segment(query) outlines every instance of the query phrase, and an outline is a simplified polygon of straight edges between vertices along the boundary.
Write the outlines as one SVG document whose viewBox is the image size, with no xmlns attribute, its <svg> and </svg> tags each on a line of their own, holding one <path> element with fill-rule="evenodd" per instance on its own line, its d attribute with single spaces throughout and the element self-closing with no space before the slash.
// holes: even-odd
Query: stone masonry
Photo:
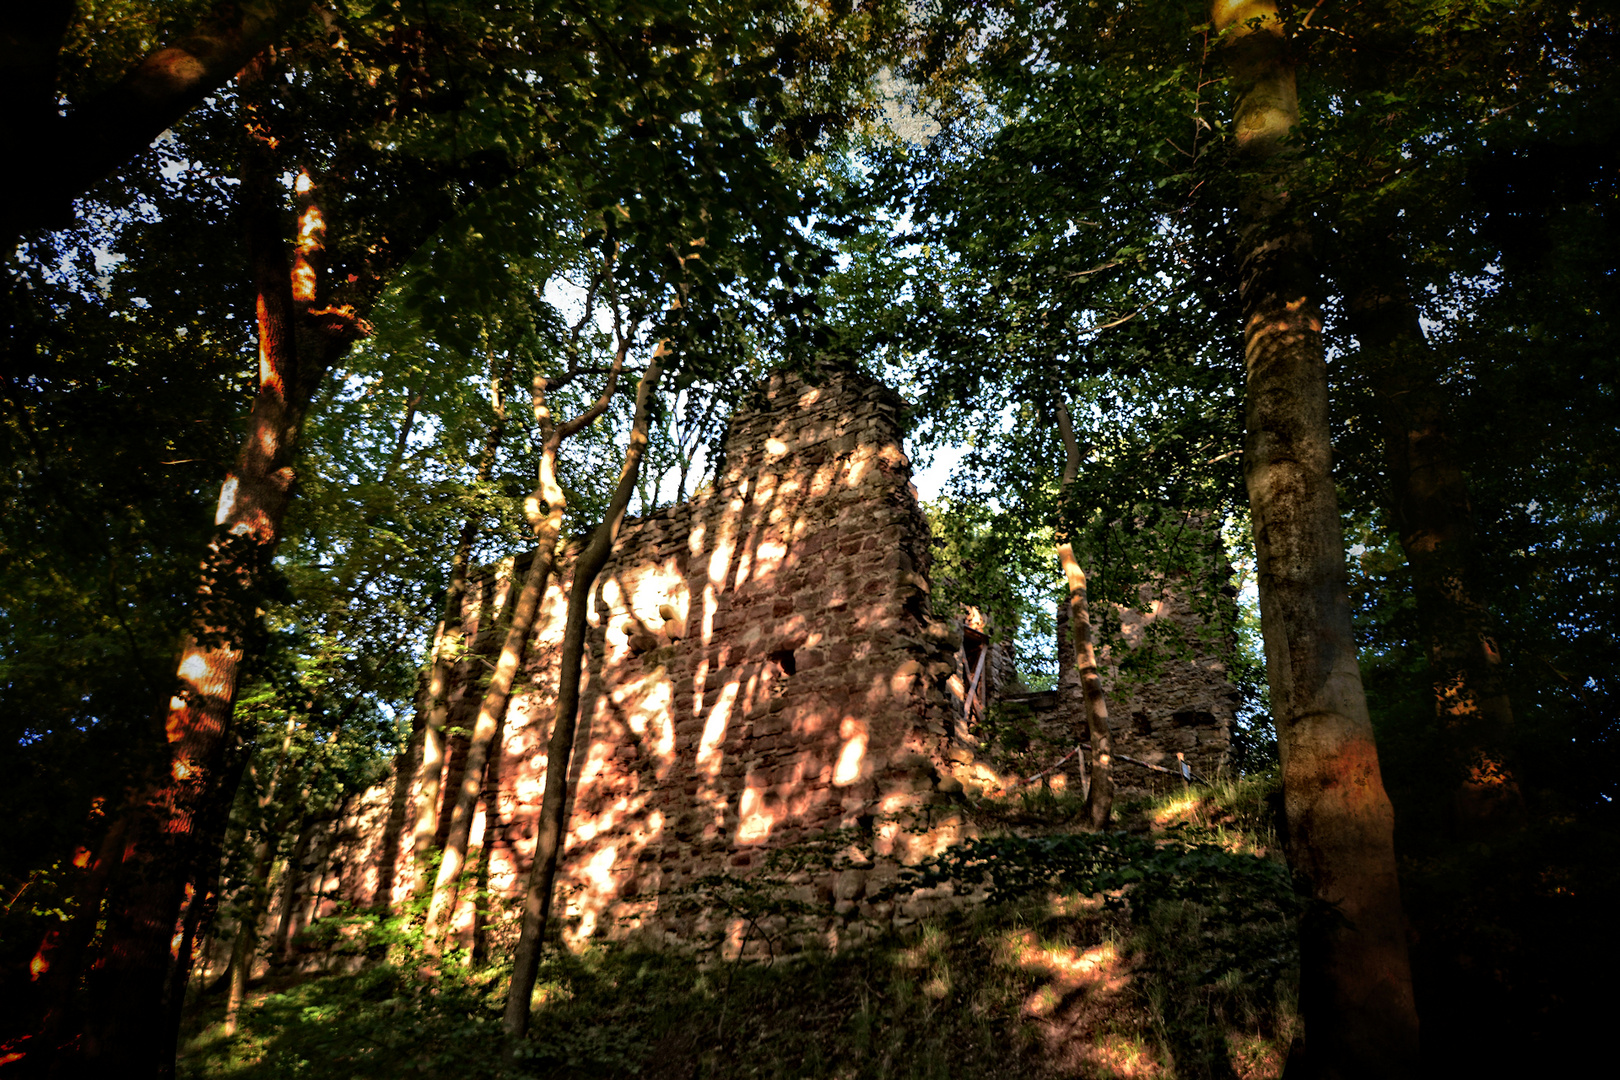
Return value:
<svg viewBox="0 0 1620 1080">
<path fill-rule="evenodd" d="M 579 732 L 572 763 L 572 812 L 559 879 L 559 909 L 571 939 L 632 929 L 680 938 L 693 930 L 689 920 L 661 908 L 661 898 L 712 873 L 753 873 L 767 851 L 846 829 L 866 838 L 870 859 L 861 870 L 800 875 L 800 900 L 825 909 L 830 936 L 855 912 L 880 922 L 901 913 L 871 897 L 899 863 L 923 857 L 963 835 L 965 798 L 1018 788 L 1019 779 L 995 768 L 964 722 L 963 620 L 934 613 L 930 598 L 930 537 L 900 441 L 902 399 L 867 376 L 845 371 L 819 382 L 777 373 L 732 421 L 717 483 L 689 501 L 625 524 L 618 547 L 596 585 Z M 468 865 L 481 862 L 491 894 L 510 898 L 520 893 L 535 843 L 567 580 L 550 584 L 486 781 Z M 1144 686 L 1114 719 L 1116 748 L 1145 760 L 1171 762 L 1180 748 L 1206 776 L 1220 766 L 1231 717 L 1230 687 L 1216 661 L 1201 657 L 1170 670 L 1163 692 Z M 376 900 L 387 792 L 360 800 L 298 902 L 313 918 L 341 897 L 362 905 Z M 468 657 L 458 669 L 450 724 L 470 728 L 519 560 L 495 568 L 472 592 L 467 613 Z M 1084 718 L 1060 687 L 1043 723 L 1056 744 L 1079 739 Z M 412 873 L 402 860 L 391 894 L 403 898 Z M 453 748 L 445 790 L 455 791 L 459 758 Z M 473 915 L 465 904 L 457 930 L 471 940 Z"/>
</svg>

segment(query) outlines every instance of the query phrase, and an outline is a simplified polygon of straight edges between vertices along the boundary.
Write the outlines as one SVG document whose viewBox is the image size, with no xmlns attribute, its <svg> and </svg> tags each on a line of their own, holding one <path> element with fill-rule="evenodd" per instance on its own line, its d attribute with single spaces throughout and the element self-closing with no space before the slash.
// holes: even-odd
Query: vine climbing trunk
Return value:
<svg viewBox="0 0 1620 1080">
<path fill-rule="evenodd" d="M 526 502 L 526 511 L 537 545 L 513 611 L 509 627 L 469 741 L 465 765 L 449 821 L 443 853 L 426 917 L 426 940 L 430 953 L 437 954 L 441 941 L 441 932 L 452 918 L 458 890 L 457 883 L 465 863 L 474 813 L 484 782 L 484 772 L 491 746 L 505 713 L 514 679 L 522 663 L 527 645 L 553 566 L 567 502 L 557 478 L 557 457 L 562 443 L 599 418 L 610 405 L 627 352 L 621 343 L 608 374 L 602 395 L 578 416 L 559 424 L 552 423 L 546 377 L 535 377 L 532 406 L 543 437 L 537 489 Z"/>
<path fill-rule="evenodd" d="M 1075 652 L 1075 668 L 1061 677 L 1077 679 L 1082 693 L 1091 752 L 1084 815 L 1094 829 L 1106 829 L 1110 823 L 1114 791 L 1112 772 L 1111 736 L 1106 695 L 1096 661 L 1094 638 L 1090 619 L 1086 576 L 1075 555 L 1068 536 L 1069 524 L 1066 520 L 1059 532 L 1057 555 L 1068 589 L 1067 608 Z M 1057 421 L 1065 452 L 1065 465 L 1062 477 L 1064 509 L 1068 509 L 1069 489 L 1079 475 L 1080 450 L 1066 404 L 1060 401 L 1057 406 Z"/>
<path fill-rule="evenodd" d="M 446 754 L 445 735 L 449 712 L 448 700 L 450 676 L 463 648 L 462 632 L 469 560 L 483 517 L 475 511 L 469 514 L 461 529 L 452 557 L 441 622 L 435 633 L 425 710 L 426 714 L 416 785 L 417 794 L 412 847 L 418 875 L 428 860 L 434 847 Z M 493 417 L 482 446 L 474 484 L 485 485 L 491 478 L 507 420 L 506 395 L 511 375 L 510 362 L 498 366 L 491 356 L 491 401 Z"/>
<path fill-rule="evenodd" d="M 1216 1 L 1212 12 L 1230 71 L 1238 164 L 1237 255 L 1246 365 L 1245 470 L 1256 549 L 1263 636 L 1282 767 L 1289 862 L 1313 904 L 1302 922 L 1301 1007 L 1305 1027 L 1302 1066 L 1314 1078 L 1411 1077 L 1417 1065 L 1418 1031 L 1393 847 L 1393 813 L 1383 786 L 1351 628 L 1341 528 L 1331 470 L 1326 368 L 1318 296 L 1304 211 L 1289 200 L 1285 170 L 1295 155 L 1287 141 L 1299 118 L 1295 77 L 1283 24 L 1270 0 Z"/>
<path fill-rule="evenodd" d="M 546 778 L 537 830 L 536 848 L 527 883 L 519 942 L 514 953 L 514 967 L 504 1018 L 505 1031 L 515 1041 L 527 1034 L 532 994 L 551 906 L 556 872 L 565 832 L 568 779 L 577 724 L 588 607 L 593 586 L 614 547 L 646 451 L 653 404 L 666 352 L 661 343 L 638 383 L 635 410 L 628 445 L 613 496 L 603 518 L 576 559 L 569 589 L 564 635 L 559 657 L 557 703 L 546 758 Z"/>
<path fill-rule="evenodd" d="M 1452 821 L 1463 839 L 1483 838 L 1522 825 L 1526 811 L 1508 749 L 1514 717 L 1506 677 L 1477 582 L 1475 520 L 1468 485 L 1457 455 L 1431 352 L 1405 283 L 1388 271 L 1394 260 L 1382 259 L 1384 274 L 1351 275 L 1347 295 L 1348 328 L 1360 345 L 1379 413 L 1390 485 L 1389 499 L 1397 535 L 1411 572 L 1420 628 L 1426 644 L 1434 710 L 1447 740 L 1456 781 Z M 1359 245 L 1376 253 L 1386 245 Z"/>
</svg>

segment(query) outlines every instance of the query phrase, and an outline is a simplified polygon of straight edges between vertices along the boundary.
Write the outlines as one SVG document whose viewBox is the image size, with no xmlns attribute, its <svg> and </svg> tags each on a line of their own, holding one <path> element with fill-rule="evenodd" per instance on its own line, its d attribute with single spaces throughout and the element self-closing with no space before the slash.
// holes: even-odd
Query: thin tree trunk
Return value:
<svg viewBox="0 0 1620 1080">
<path fill-rule="evenodd" d="M 217 895 L 221 874 L 221 860 L 216 859 L 208 869 L 207 873 L 195 883 L 193 892 L 186 904 L 181 941 L 176 953 L 176 962 L 171 965 L 170 981 L 166 991 L 167 1006 L 171 1017 L 170 1028 L 178 1035 L 179 1023 L 190 981 L 192 965 L 191 958 L 199 937 L 203 933 L 217 905 Z"/>
<path fill-rule="evenodd" d="M 492 851 L 496 837 L 501 828 L 500 811 L 501 757 L 498 751 L 489 760 L 485 770 L 485 782 L 480 797 L 484 812 L 484 830 L 480 840 L 479 853 L 474 879 L 475 899 L 473 937 L 473 945 L 469 958 L 470 965 L 476 968 L 487 961 L 489 950 L 488 894 Z M 495 735 L 494 744 L 498 749 L 502 744 L 505 729 L 504 715 Z"/>
<path fill-rule="evenodd" d="M 247 906 L 240 915 L 229 965 L 229 988 L 223 1031 L 228 1036 L 236 1034 L 238 1013 L 245 999 L 257 951 L 260 924 L 268 906 L 269 882 L 279 837 L 267 833 L 255 846 L 247 888 L 250 893 Z"/>
<path fill-rule="evenodd" d="M 420 391 L 412 392 L 407 390 L 406 409 L 393 450 L 383 474 L 383 481 L 385 485 L 391 484 L 397 475 L 408 449 L 409 439 L 423 395 Z"/>
<path fill-rule="evenodd" d="M 1245 469 L 1254 533 L 1267 670 L 1278 730 L 1290 864 L 1315 905 L 1302 922 L 1301 1010 L 1305 1025 L 1304 1065 L 1313 1077 L 1410 1077 L 1417 1065 L 1418 1031 L 1393 847 L 1393 813 L 1383 787 L 1359 670 L 1345 584 L 1343 541 L 1331 471 L 1326 369 L 1316 288 L 1302 211 L 1290 205 L 1283 180 L 1284 142 L 1298 121 L 1298 98 L 1284 30 L 1273 3 L 1214 4 L 1215 29 L 1223 34 L 1232 75 L 1238 160 L 1251 169 L 1238 210 L 1238 255 L 1247 375 Z"/>
<path fill-rule="evenodd" d="M 290 944 L 299 884 L 307 875 L 304 868 L 310 845 L 319 823 L 314 817 L 307 817 L 300 823 L 298 836 L 287 862 L 287 867 L 282 884 L 280 912 L 276 931 L 271 944 L 270 955 L 278 962 L 285 962 L 290 959 Z"/>
<path fill-rule="evenodd" d="M 539 489 L 527 500 L 526 512 L 538 543 L 508 628 L 503 647 L 475 722 L 426 921 L 426 938 L 430 954 L 438 952 L 440 930 L 452 919 L 458 879 L 465 861 L 473 814 L 483 783 L 483 773 L 495 732 L 505 713 L 513 680 L 521 666 L 530 633 L 552 571 L 567 500 L 556 477 L 556 456 L 562 443 L 599 417 L 611 402 L 628 348 L 621 342 L 600 397 L 579 416 L 553 427 L 547 398 L 548 380 L 537 376 L 533 390 L 533 408 L 544 438 L 539 469 Z"/>
<path fill-rule="evenodd" d="M 482 515 L 473 511 L 465 521 L 453 553 L 442 618 L 435 635 L 426 709 L 427 716 L 417 786 L 418 790 L 412 848 L 419 878 L 434 848 L 440 817 L 441 786 L 446 758 L 445 731 L 449 714 L 449 680 L 463 648 L 462 631 L 468 569 L 472 548 L 481 525 Z M 484 485 L 491 477 L 507 419 L 505 397 L 511 374 L 510 362 L 498 368 L 491 355 L 491 402 L 494 416 L 481 451 L 474 483 Z"/>
<path fill-rule="evenodd" d="M 1507 682 L 1473 569 L 1476 541 L 1473 507 L 1434 370 L 1434 358 L 1423 335 L 1418 312 L 1402 282 L 1390 289 L 1388 282 L 1355 282 L 1347 296 L 1348 327 L 1364 351 L 1382 426 L 1394 524 L 1412 575 L 1419 624 L 1426 644 L 1435 713 L 1452 751 L 1457 786 L 1453 808 L 1455 829 L 1465 838 L 1478 838 L 1522 825 L 1526 812 L 1508 748 L 1514 718 Z"/>
<path fill-rule="evenodd" d="M 269 814 L 291 750 L 295 724 L 289 720 L 278 760 L 264 791 L 258 800 L 261 835 L 254 849 L 247 885 L 248 903 L 240 913 L 230 962 L 230 979 L 223 1033 L 228 1036 L 236 1034 L 238 1013 L 245 998 L 259 939 L 259 925 L 268 906 L 269 882 L 279 845 L 286 814 L 278 810 L 269 820 Z"/>
<path fill-rule="evenodd" d="M 485 767 L 496 732 L 504 716 L 512 683 L 526 651 L 527 641 L 544 594 L 557 538 L 554 533 L 543 537 L 524 581 L 503 648 L 471 735 L 455 803 L 451 811 L 444 848 L 429 907 L 426 925 L 430 953 L 436 953 L 439 932 L 453 917 L 459 876 L 464 865 L 477 798 L 483 787 Z"/>
<path fill-rule="evenodd" d="M 328 897 L 325 890 L 327 880 L 333 876 L 333 864 L 339 850 L 339 833 L 352 799 L 352 794 L 344 794 L 331 817 L 327 819 L 329 826 L 322 835 L 318 849 L 315 886 L 312 892 L 310 912 L 305 924 L 310 927 L 321 918 L 321 905 Z"/>
<path fill-rule="evenodd" d="M 199 597 L 198 628 L 182 648 L 176 692 L 169 703 L 164 727 L 169 743 L 169 766 L 138 798 L 124 857 L 109 891 L 103 946 L 91 980 L 90 1007 L 81 1052 L 86 1063 L 115 1064 L 126 1076 L 170 1075 L 174 1061 L 163 1052 L 174 1040 L 165 1029 L 163 982 L 173 959 L 170 947 L 189 875 L 217 847 L 218 839 L 203 827 L 218 802 L 232 798 L 221 781 L 244 644 L 255 624 L 260 581 L 269 569 L 292 490 L 297 437 L 306 408 L 329 363 L 361 333 L 362 323 L 343 311 L 310 312 L 312 274 L 306 271 L 296 291 L 288 267 L 278 163 L 269 144 L 255 139 L 245 157 L 243 194 L 248 246 L 258 294 L 259 387 L 238 465 L 222 487 L 216 520 L 219 530 L 204 562 Z M 304 268 L 319 256 L 318 213 L 307 189 L 298 263 Z M 244 77 L 245 95 L 260 81 L 256 63 Z"/>
<path fill-rule="evenodd" d="M 1059 536 L 1057 555 L 1067 583 L 1069 622 L 1075 649 L 1075 675 L 1082 689 L 1091 754 L 1088 786 L 1084 812 L 1093 829 L 1106 829 L 1110 823 L 1114 789 L 1112 774 L 1111 736 L 1106 696 L 1097 666 L 1088 602 L 1087 579 L 1074 554 L 1065 525 Z M 1067 506 L 1069 486 L 1077 479 L 1080 466 L 1080 452 L 1066 403 L 1057 403 L 1057 421 L 1065 452 L 1065 465 L 1062 480 L 1064 505 Z"/>
<path fill-rule="evenodd" d="M 547 752 L 546 779 L 538 825 L 535 854 L 526 888 L 522 926 L 504 1018 L 505 1031 L 514 1041 L 523 1038 L 528 1028 L 531 998 L 552 902 L 556 872 L 566 827 L 567 787 L 577 723 L 587 613 L 592 587 L 613 549 L 645 454 L 653 401 L 662 372 L 664 348 L 660 345 L 639 383 L 630 439 L 615 491 L 603 519 L 576 560 L 569 590 L 564 636 L 559 657 L 557 705 Z"/>
<path fill-rule="evenodd" d="M 372 903 L 373 910 L 386 914 L 392 907 L 394 893 L 399 874 L 399 858 L 403 835 L 409 817 L 411 788 L 421 760 L 426 730 L 426 718 L 422 709 L 414 711 L 412 734 L 394 762 L 394 786 L 390 801 L 390 808 L 378 862 L 377 890 Z"/>
</svg>

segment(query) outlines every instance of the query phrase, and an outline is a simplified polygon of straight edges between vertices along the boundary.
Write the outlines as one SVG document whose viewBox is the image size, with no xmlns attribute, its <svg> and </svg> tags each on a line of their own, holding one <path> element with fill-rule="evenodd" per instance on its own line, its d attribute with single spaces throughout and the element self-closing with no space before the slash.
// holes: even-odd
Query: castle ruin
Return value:
<svg viewBox="0 0 1620 1080">
<path fill-rule="evenodd" d="M 1067 679 L 1043 695 L 1020 692 L 1008 653 L 973 617 L 934 609 L 929 578 L 931 537 L 901 444 L 903 400 L 868 376 L 843 372 L 818 385 L 785 373 L 770 377 L 757 407 L 741 409 L 732 420 L 717 482 L 687 502 L 625 524 L 616 551 L 596 584 L 558 901 L 569 938 L 578 939 L 634 927 L 679 938 L 692 929 L 660 906 L 662 897 L 709 874 L 754 872 L 766 852 L 846 829 L 860 830 L 874 856 L 862 870 L 806 876 L 801 899 L 824 908 L 832 933 L 856 914 L 875 924 L 916 915 L 919 907 L 873 898 L 899 865 L 929 855 L 973 828 L 966 809 L 975 797 L 1016 792 L 1027 781 L 996 762 L 974 732 L 989 708 L 1024 708 L 1052 746 L 1075 747 L 1086 732 L 1078 691 Z M 494 897 L 520 895 L 534 845 L 566 599 L 566 580 L 551 582 L 488 770 L 468 863 L 478 863 Z M 1121 797 L 1181 784 L 1181 766 L 1212 777 L 1225 761 L 1236 697 L 1215 650 L 1195 650 L 1111 707 Z M 340 899 L 363 905 L 408 891 L 412 869 L 402 861 L 393 882 L 378 881 L 391 793 L 381 787 L 368 794 L 334 830 L 298 895 L 295 925 L 326 914 Z M 470 728 L 520 558 L 488 572 L 467 601 L 468 656 L 457 669 L 450 725 Z M 1199 617 L 1168 590 L 1159 590 L 1144 613 L 1126 612 L 1126 638 L 1156 618 L 1193 624 Z M 1034 784 L 1082 789 L 1084 750 L 1057 761 Z M 445 792 L 456 792 L 461 754 L 453 739 Z M 474 915 L 464 903 L 455 931 L 471 939 Z"/>
</svg>

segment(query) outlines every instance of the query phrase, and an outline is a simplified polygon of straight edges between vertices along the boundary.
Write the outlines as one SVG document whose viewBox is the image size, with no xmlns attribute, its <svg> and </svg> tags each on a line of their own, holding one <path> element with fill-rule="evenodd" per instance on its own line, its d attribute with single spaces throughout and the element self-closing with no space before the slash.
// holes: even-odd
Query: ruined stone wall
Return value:
<svg viewBox="0 0 1620 1080">
<path fill-rule="evenodd" d="M 764 851 L 840 828 L 864 829 L 880 858 L 914 858 L 954 839 L 960 819 L 940 807 L 950 796 L 995 786 L 996 774 L 952 738 L 960 631 L 931 613 L 927 575 L 930 539 L 900 443 L 900 398 L 867 377 L 847 373 L 818 386 L 780 374 L 768 381 L 759 407 L 739 412 L 728 434 L 724 469 L 713 489 L 648 518 L 626 522 L 618 547 L 596 585 L 579 734 L 573 758 L 573 807 L 559 884 L 572 934 L 583 936 L 645 922 L 657 913 L 656 895 L 712 873 L 753 867 Z M 472 833 L 487 854 L 489 888 L 498 896 L 515 896 L 534 849 L 534 820 L 543 789 L 566 593 L 551 583 L 492 764 L 499 772 Z M 466 613 L 473 648 L 492 654 L 513 575 L 510 564 L 483 582 Z M 488 663 L 476 655 L 458 668 L 450 724 L 470 728 Z M 848 910 L 876 885 L 847 875 L 805 881 L 806 898 Z M 929 814 L 928 830 L 906 831 L 919 811 Z"/>
<path fill-rule="evenodd" d="M 1229 680 L 1227 661 L 1232 644 L 1228 630 L 1211 633 L 1209 618 L 1178 587 L 1162 584 L 1141 586 L 1138 607 L 1114 606 L 1112 614 L 1120 622 L 1121 653 L 1106 645 L 1097 651 L 1108 699 L 1116 784 L 1121 798 L 1160 793 L 1180 784 L 1178 752 L 1200 778 L 1213 778 L 1226 766 L 1239 694 Z M 1074 669 L 1074 650 L 1065 609 L 1060 607 L 1058 618 L 1058 651 L 1063 711 L 1075 716 L 1084 731 L 1083 695 Z M 1144 674 L 1121 674 L 1124 652 L 1147 649 L 1153 654 Z M 1170 775 L 1142 766 L 1144 762 L 1178 774 Z"/>
<path fill-rule="evenodd" d="M 848 828 L 863 839 L 864 865 L 801 873 L 793 880 L 800 900 L 827 914 L 820 929 L 832 943 L 856 914 L 876 922 L 925 914 L 928 900 L 912 897 L 899 907 L 873 896 L 901 862 L 919 858 L 961 837 L 963 797 L 1011 787 L 962 726 L 961 624 L 957 615 L 935 616 L 929 597 L 930 536 L 900 443 L 902 400 L 867 376 L 844 372 L 819 385 L 779 373 L 733 418 L 717 483 L 690 501 L 625 525 L 618 546 L 595 586 L 579 731 L 571 765 L 571 819 L 559 875 L 559 907 L 570 938 L 639 929 L 685 939 L 702 929 L 667 898 L 710 874 L 754 872 L 770 850 Z M 495 898 L 517 898 L 530 863 L 543 788 L 567 583 L 550 582 L 487 777 L 467 863 Z M 402 863 L 392 882 L 378 882 L 387 799 L 368 796 L 363 814 L 343 823 L 333 852 L 307 871 L 322 894 L 300 899 L 309 914 L 326 914 L 338 899 L 369 906 L 384 888 L 400 900 L 410 891 L 412 869 Z M 451 727 L 470 728 L 503 631 L 500 622 L 521 558 L 486 573 L 471 592 L 466 615 L 469 655 L 457 668 L 451 699 Z M 1181 715 L 1175 689 L 1134 699 L 1152 717 Z M 992 664 L 998 691 L 1017 689 L 1007 653 Z M 444 791 L 456 791 L 464 748 L 453 741 Z M 454 924 L 465 942 L 474 939 L 474 911 L 464 902 Z"/>
</svg>

